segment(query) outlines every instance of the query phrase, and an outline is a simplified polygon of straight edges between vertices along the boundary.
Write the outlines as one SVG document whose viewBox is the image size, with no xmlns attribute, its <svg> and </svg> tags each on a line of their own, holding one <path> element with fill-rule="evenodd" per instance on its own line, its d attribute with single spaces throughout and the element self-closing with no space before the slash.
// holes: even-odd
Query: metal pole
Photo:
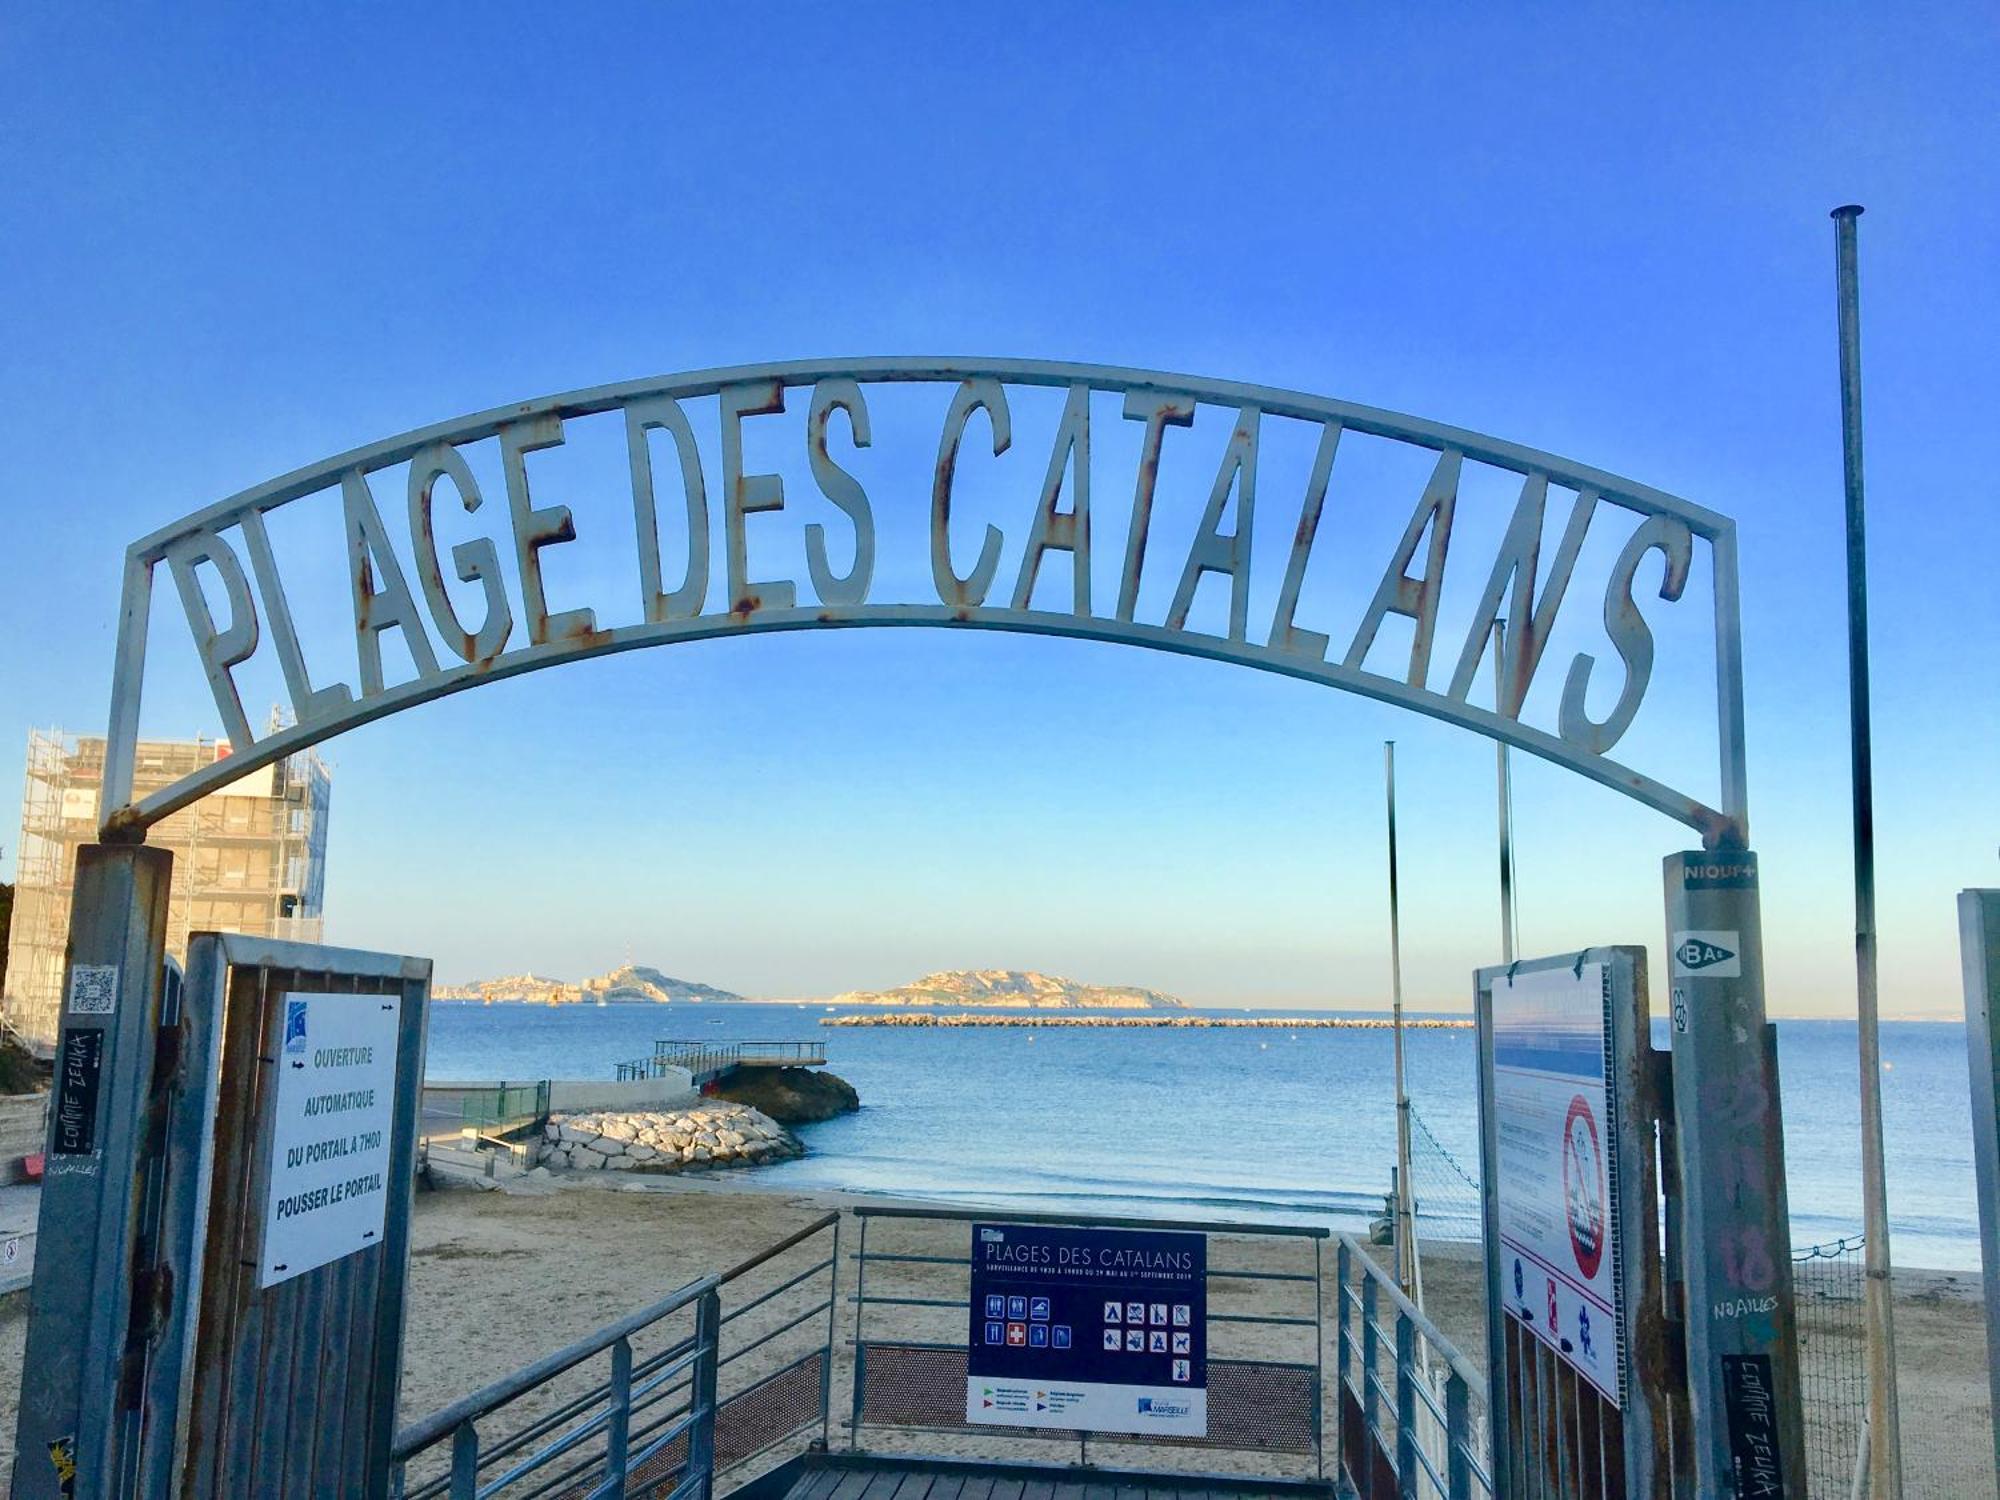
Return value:
<svg viewBox="0 0 2000 1500">
<path fill-rule="evenodd" d="M 1957 897 L 1964 985 L 1974 1159 L 1981 1230 L 1988 1359 L 1992 1401 L 1995 1472 L 2000 1474 L 2000 890 L 1965 890 Z"/>
<path fill-rule="evenodd" d="M 1895 1372 L 1890 1233 L 1887 1210 L 1880 1085 L 1869 670 L 1856 222 L 1863 210 L 1856 204 L 1834 210 L 1846 523 L 1855 918 L 1864 1215 L 1869 1425 L 1871 1432 L 1871 1489 L 1875 1500 L 1901 1500 L 1899 1420 Z"/>
<path fill-rule="evenodd" d="M 127 1490 L 121 1481 L 134 1458 L 126 1395 L 141 1388 L 151 1333 L 151 1306 L 134 1316 L 135 1259 L 141 1253 L 142 1213 L 158 1186 L 150 1133 L 156 1117 L 155 1068 L 164 989 L 162 969 L 173 859 L 166 850 L 127 844 L 82 846 L 77 852 L 62 1010 L 45 1150 L 45 1174 L 10 1494 L 24 1500 L 106 1500 Z"/>
<path fill-rule="evenodd" d="M 1405 1296 L 1414 1296 L 1416 1281 L 1413 1247 L 1413 1204 L 1410 1183 L 1410 1133 L 1405 1078 L 1396 823 L 1394 741 L 1385 741 L 1385 767 L 1391 960 L 1392 974 L 1393 1060 L 1397 1134 L 1396 1213 L 1397 1281 Z"/>
<path fill-rule="evenodd" d="M 1500 889 L 1503 962 L 1512 963 L 1516 956 L 1516 925 L 1514 891 L 1514 864 L 1511 828 L 1511 779 L 1508 747 L 1504 741 L 1496 741 Z M 1496 619 L 1493 629 L 1497 711 L 1504 700 L 1506 673 L 1504 655 L 1504 625 Z"/>
</svg>

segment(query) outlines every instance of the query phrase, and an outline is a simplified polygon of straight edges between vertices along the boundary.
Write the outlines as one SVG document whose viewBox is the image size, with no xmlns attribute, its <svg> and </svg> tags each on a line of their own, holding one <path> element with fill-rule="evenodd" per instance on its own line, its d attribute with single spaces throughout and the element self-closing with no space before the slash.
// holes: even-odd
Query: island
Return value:
<svg viewBox="0 0 2000 1500">
<path fill-rule="evenodd" d="M 1095 985 L 1030 970 L 983 969 L 939 971 L 892 990 L 847 992 L 831 998 L 831 1005 L 909 1008 L 947 1006 L 982 1009 L 1047 1011 L 1052 1010 L 1185 1011 L 1188 1003 L 1177 997 L 1141 987 Z"/>
<path fill-rule="evenodd" d="M 432 1000 L 485 1003 L 525 1003 L 546 1005 L 636 1003 L 740 1003 L 746 998 L 739 994 L 702 983 L 671 977 L 652 967 L 625 964 L 602 975 L 572 983 L 531 974 L 476 981 L 456 986 L 437 986 L 432 991 Z"/>
</svg>

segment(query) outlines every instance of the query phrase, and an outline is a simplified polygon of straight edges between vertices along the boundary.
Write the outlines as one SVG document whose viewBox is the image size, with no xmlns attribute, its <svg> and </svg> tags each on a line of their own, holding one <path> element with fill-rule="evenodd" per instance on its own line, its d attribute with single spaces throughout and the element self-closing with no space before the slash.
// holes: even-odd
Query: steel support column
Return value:
<svg viewBox="0 0 2000 1500">
<path fill-rule="evenodd" d="M 86 845 L 78 850 L 34 1276 L 11 1494 L 18 1500 L 99 1500 L 128 1492 L 127 1467 L 137 1461 L 137 1432 L 127 1431 L 143 1387 L 144 1345 L 128 1353 L 128 1336 L 144 1337 L 152 1316 L 143 1306 L 134 1317 L 135 1253 L 148 1184 L 144 1161 L 153 1120 L 151 1105 L 172 855 L 143 845 Z"/>
<path fill-rule="evenodd" d="M 1806 1496 L 1807 1483 L 1775 1034 L 1766 1020 L 1756 859 L 1748 850 L 1677 853 L 1664 861 L 1671 1003 L 1675 1130 L 1684 1227 L 1687 1353 L 1699 1493 L 1712 1497 Z"/>
<path fill-rule="evenodd" d="M 1971 1111 L 1984 1274 L 1987 1345 L 1992 1404 L 1995 1472 L 2000 1474 L 2000 890 L 1963 890 L 1958 897 L 1970 1078 Z"/>
</svg>

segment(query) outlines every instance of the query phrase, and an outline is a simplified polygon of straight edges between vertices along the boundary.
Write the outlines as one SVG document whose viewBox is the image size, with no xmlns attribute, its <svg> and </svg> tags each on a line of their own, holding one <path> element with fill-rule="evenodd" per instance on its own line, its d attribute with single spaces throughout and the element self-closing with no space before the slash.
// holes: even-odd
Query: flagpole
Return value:
<svg viewBox="0 0 2000 1500">
<path fill-rule="evenodd" d="M 1392 988 L 1393 1047 L 1397 1140 L 1396 1209 L 1397 1278 L 1406 1297 L 1415 1295 L 1414 1217 L 1410 1165 L 1409 1104 L 1405 1080 L 1395 784 L 1394 741 L 1384 741 Z"/>
<path fill-rule="evenodd" d="M 1834 209 L 1847 556 L 1849 679 L 1853 817 L 1855 933 L 1865 1247 L 1864 1251 L 1870 1488 L 1873 1500 L 1901 1500 L 1900 1428 L 1896 1382 L 1890 1239 L 1886 1200 L 1878 1010 L 1864 482 L 1861 407 L 1857 226 L 1862 207 L 1849 205 Z"/>
</svg>

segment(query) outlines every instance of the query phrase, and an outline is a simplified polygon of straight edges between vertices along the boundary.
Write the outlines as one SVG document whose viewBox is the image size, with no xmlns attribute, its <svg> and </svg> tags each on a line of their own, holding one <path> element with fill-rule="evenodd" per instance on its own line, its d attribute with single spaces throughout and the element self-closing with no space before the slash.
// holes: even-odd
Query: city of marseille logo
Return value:
<svg viewBox="0 0 2000 1500">
<path fill-rule="evenodd" d="M 308 1050 L 307 1035 L 307 1019 L 308 1003 L 303 1000 L 287 1000 L 286 1005 L 285 1030 L 283 1048 L 286 1054 L 303 1054 Z"/>
<path fill-rule="evenodd" d="M 1684 968 L 1694 970 L 1706 968 L 1736 957 L 1733 951 L 1718 944 L 1688 937 L 1675 951 L 1675 957 Z"/>
</svg>

